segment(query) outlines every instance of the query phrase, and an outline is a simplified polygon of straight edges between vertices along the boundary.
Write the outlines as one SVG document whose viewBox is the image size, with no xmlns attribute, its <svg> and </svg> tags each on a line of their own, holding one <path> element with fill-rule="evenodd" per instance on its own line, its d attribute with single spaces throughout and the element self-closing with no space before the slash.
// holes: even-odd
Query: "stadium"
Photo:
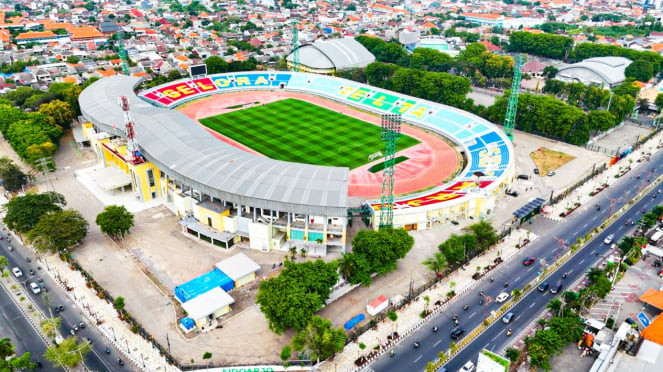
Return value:
<svg viewBox="0 0 663 372">
<path fill-rule="evenodd" d="M 284 110 L 297 120 L 308 123 L 322 114 L 315 110 L 301 114 L 301 102 L 296 108 L 284 109 L 282 101 L 294 99 L 365 121 L 367 126 L 378 123 L 381 115 L 396 114 L 401 116 L 405 135 L 417 139 L 396 154 L 408 159 L 395 166 L 394 226 L 417 230 L 473 219 L 487 218 L 515 176 L 513 147 L 503 132 L 485 120 L 462 110 L 331 76 L 294 72 L 245 72 L 213 75 L 177 81 L 135 93 L 141 82 L 138 77 L 116 76 L 97 81 L 82 92 L 78 100 L 85 120 L 84 135 L 89 138 L 100 162 L 126 179 L 106 185 L 108 189 L 129 184 L 140 200 L 160 199 L 179 216 L 184 230 L 216 245 L 226 248 L 245 240 L 252 249 L 268 251 L 274 249 L 287 250 L 290 246 L 306 247 L 310 254 L 323 255 L 330 251 L 345 251 L 348 226 L 354 216 L 363 215 L 371 228 L 377 228 L 380 214 L 379 192 L 382 181 L 380 172 L 369 175 L 367 169 L 380 163 L 380 159 L 367 160 L 375 149 L 354 149 L 366 162 L 356 160 L 355 168 L 340 163 L 335 166 L 279 160 L 297 147 L 286 147 L 277 126 L 277 110 Z M 259 123 L 258 129 L 282 138 L 262 148 L 276 149 L 270 157 L 253 149 L 252 143 L 233 140 L 200 124 L 218 115 L 260 109 L 275 109 Z M 320 158 L 318 148 L 303 159 Z M 118 102 L 119 97 L 126 97 L 128 112 Z M 426 135 L 446 144 L 435 147 Z M 356 123 L 346 132 L 353 133 L 362 125 Z M 319 123 L 315 129 L 307 128 L 306 132 L 322 131 Z M 338 134 L 329 134 L 332 140 L 342 141 Z M 299 132 L 300 137 L 312 134 Z"/>
</svg>

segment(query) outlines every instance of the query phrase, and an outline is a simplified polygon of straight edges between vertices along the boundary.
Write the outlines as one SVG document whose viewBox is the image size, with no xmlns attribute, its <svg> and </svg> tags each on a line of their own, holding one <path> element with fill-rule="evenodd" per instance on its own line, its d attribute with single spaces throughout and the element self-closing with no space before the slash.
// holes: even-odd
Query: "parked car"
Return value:
<svg viewBox="0 0 663 372">
<path fill-rule="evenodd" d="M 523 265 L 528 266 L 529 266 L 536 262 L 536 258 L 532 257 L 526 257 L 523 261 Z"/>
<path fill-rule="evenodd" d="M 18 278 L 19 277 L 23 276 L 23 274 L 20 268 L 16 267 L 15 267 L 11 269 L 11 270 L 14 276 Z"/>
<path fill-rule="evenodd" d="M 31 282 L 29 286 L 30 286 L 31 291 L 35 294 L 39 294 L 41 291 L 41 289 L 37 283 Z"/>
<path fill-rule="evenodd" d="M 529 180 L 529 175 L 525 174 L 520 174 L 516 177 L 519 179 L 525 180 Z"/>
<path fill-rule="evenodd" d="M 550 177 L 555 175 L 556 173 L 553 171 L 549 171 L 548 173 L 547 171 L 547 176 L 548 176 Z"/>
<path fill-rule="evenodd" d="M 518 197 L 519 195 L 519 193 L 518 192 L 514 190 L 508 189 L 505 193 L 508 195 L 515 197 Z"/>
<path fill-rule="evenodd" d="M 539 169 L 538 168 L 534 168 L 533 172 L 535 172 L 533 173 L 539 175 Z"/>
<path fill-rule="evenodd" d="M 501 292 L 496 298 L 496 302 L 498 303 L 502 303 L 506 301 L 508 299 L 509 295 L 509 294 L 505 292 Z"/>
<path fill-rule="evenodd" d="M 512 312 L 508 312 L 502 319 L 503 323 L 507 324 L 510 323 L 514 316 L 514 313 Z"/>
</svg>

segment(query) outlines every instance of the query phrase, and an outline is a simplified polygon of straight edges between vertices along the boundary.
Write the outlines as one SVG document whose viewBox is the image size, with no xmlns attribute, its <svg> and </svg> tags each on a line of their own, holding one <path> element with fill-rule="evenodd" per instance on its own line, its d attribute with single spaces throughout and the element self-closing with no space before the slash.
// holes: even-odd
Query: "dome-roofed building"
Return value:
<svg viewBox="0 0 663 372">
<path fill-rule="evenodd" d="M 558 70 L 555 79 L 567 82 L 579 82 L 588 85 L 594 85 L 601 86 L 605 88 L 611 88 L 620 84 L 625 80 L 625 68 L 633 62 L 625 57 L 597 57 L 587 59 L 577 63 L 568 65 Z"/>
<path fill-rule="evenodd" d="M 325 41 L 317 41 L 311 44 L 302 45 L 298 47 L 299 59 L 299 71 L 333 75 L 338 71 L 356 68 L 362 68 L 375 61 L 375 57 L 362 45 L 353 38 L 346 37 L 346 38 L 323 40 Z M 294 58 L 294 54 L 292 53 L 286 57 L 288 68 L 292 68 Z"/>
</svg>

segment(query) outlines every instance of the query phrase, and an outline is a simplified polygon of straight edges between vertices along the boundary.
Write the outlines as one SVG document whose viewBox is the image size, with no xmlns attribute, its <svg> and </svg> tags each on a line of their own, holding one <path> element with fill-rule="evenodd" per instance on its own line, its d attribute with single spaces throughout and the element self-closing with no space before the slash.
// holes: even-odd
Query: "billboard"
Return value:
<svg viewBox="0 0 663 372">
<path fill-rule="evenodd" d="M 192 65 L 189 70 L 190 72 L 190 76 L 193 77 L 197 77 L 207 75 L 207 68 L 206 64 L 200 64 L 196 65 Z"/>
</svg>

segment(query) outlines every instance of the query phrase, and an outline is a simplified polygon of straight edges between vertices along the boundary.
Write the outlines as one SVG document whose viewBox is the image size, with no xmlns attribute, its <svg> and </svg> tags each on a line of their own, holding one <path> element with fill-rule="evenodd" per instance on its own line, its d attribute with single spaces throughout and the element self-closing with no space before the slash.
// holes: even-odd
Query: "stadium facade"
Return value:
<svg viewBox="0 0 663 372">
<path fill-rule="evenodd" d="M 469 219 L 490 218 L 493 209 L 514 178 L 515 170 L 512 145 L 503 132 L 482 118 L 451 107 L 329 76 L 290 72 L 245 72 L 214 75 L 168 83 L 136 94 L 135 90 L 141 81 L 138 77 L 116 76 L 97 81 L 82 92 L 79 98 L 82 114 L 89 121 L 83 127 L 102 165 L 118 169 L 130 176 L 132 188 L 138 198 L 145 201 L 160 199 L 181 218 L 180 223 L 186 231 L 219 246 L 228 248 L 240 241 L 248 241 L 251 248 L 266 251 L 274 249 L 286 250 L 292 246 L 307 247 L 309 254 L 324 255 L 329 250 L 345 251 L 349 215 L 360 208 L 368 213 L 369 224 L 377 229 L 380 213 L 380 200 L 367 200 L 361 206 L 348 204 L 348 168 L 289 163 L 250 154 L 219 140 L 181 112 L 172 109 L 184 103 L 211 95 L 242 91 L 275 90 L 302 93 L 325 98 L 374 114 L 400 114 L 406 123 L 440 134 L 455 143 L 465 160 L 463 168 L 455 178 L 442 185 L 418 193 L 394 198 L 394 226 L 418 230 Z M 127 118 L 117 100 L 123 96 L 128 98 L 137 148 L 131 150 L 124 123 Z"/>
<path fill-rule="evenodd" d="M 297 47 L 299 58 L 298 70 L 302 72 L 308 72 L 320 74 L 328 74 L 333 75 L 338 71 L 346 70 L 354 68 L 362 68 L 375 61 L 375 57 L 361 44 L 353 38 L 345 37 L 345 38 L 322 40 L 309 44 L 305 44 Z M 286 61 L 289 68 L 293 68 L 294 52 L 286 57 Z"/>
</svg>

